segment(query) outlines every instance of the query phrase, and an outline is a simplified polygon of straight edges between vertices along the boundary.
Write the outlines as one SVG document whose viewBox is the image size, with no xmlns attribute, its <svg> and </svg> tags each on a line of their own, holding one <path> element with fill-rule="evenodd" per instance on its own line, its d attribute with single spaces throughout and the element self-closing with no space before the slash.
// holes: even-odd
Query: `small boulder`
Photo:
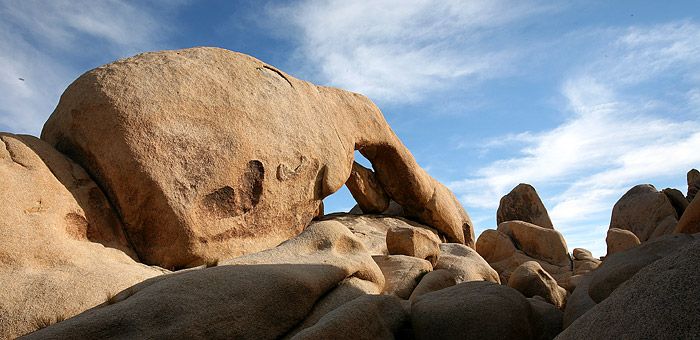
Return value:
<svg viewBox="0 0 700 340">
<path fill-rule="evenodd" d="M 436 234 L 426 229 L 409 226 L 394 226 L 387 231 L 386 238 L 386 243 L 389 254 L 394 255 L 406 255 L 428 260 L 433 266 L 437 264 L 440 256 L 440 241 Z"/>
<path fill-rule="evenodd" d="M 545 271 L 542 268 L 536 261 L 529 261 L 521 265 L 513 272 L 508 281 L 508 286 L 517 290 L 525 296 L 528 297 L 541 296 L 545 301 L 554 305 L 558 308 L 563 308 L 567 294 L 566 290 L 558 285 L 555 279 Z"/>
<path fill-rule="evenodd" d="M 419 296 L 431 292 L 439 290 L 456 285 L 457 283 L 455 276 L 451 271 L 444 269 L 437 269 L 424 275 L 408 299 L 413 300 Z"/>
<path fill-rule="evenodd" d="M 409 321 L 410 315 L 403 305 L 401 300 L 393 296 L 383 295 L 365 295 L 347 303 L 327 314 L 312 327 L 306 329 L 292 337 L 293 340 L 321 340 L 325 339 L 332 340 L 340 339 L 355 340 L 367 340 L 382 339 L 391 340 L 395 339 L 395 334 Z"/>
<path fill-rule="evenodd" d="M 532 310 L 530 302 L 519 292 L 509 287 L 489 282 L 467 282 L 423 295 L 412 301 L 411 312 L 411 319 L 416 340 L 429 339 L 538 339 L 547 331 Z"/>
<path fill-rule="evenodd" d="M 516 220 L 523 221 L 537 225 L 541 227 L 553 229 L 553 225 L 549 216 L 542 202 L 535 189 L 530 184 L 521 183 L 511 190 L 511 192 L 501 198 L 497 213 L 497 225 L 507 221 Z"/>
<path fill-rule="evenodd" d="M 380 256 L 376 255 L 372 257 L 383 273 L 385 278 L 385 284 L 381 294 L 393 295 L 403 299 L 408 299 L 422 277 L 433 269 L 431 264 L 426 260 L 414 257 L 402 255 L 398 255 Z"/>
<path fill-rule="evenodd" d="M 688 206 L 683 215 L 680 219 L 673 233 L 681 233 L 692 234 L 700 232 L 700 199 L 694 199 Z"/>
<path fill-rule="evenodd" d="M 477 241 L 477 252 L 489 263 L 495 263 L 510 258 L 517 249 L 512 239 L 507 235 L 495 229 L 487 229 L 482 232 Z"/>
<path fill-rule="evenodd" d="M 611 255 L 617 252 L 623 251 L 637 245 L 641 244 L 641 243 L 637 236 L 631 231 L 617 228 L 610 228 L 607 233 L 606 239 L 607 249 L 607 256 Z"/>
<path fill-rule="evenodd" d="M 689 202 L 685 196 L 684 196 L 680 190 L 671 188 L 667 188 L 660 191 L 667 196 L 672 205 L 676 211 L 678 218 L 680 218 L 689 204 Z"/>
<path fill-rule="evenodd" d="M 386 210 L 389 206 L 389 197 L 377 179 L 373 171 L 363 166 L 356 162 L 353 162 L 351 173 L 346 183 L 345 183 L 351 194 L 358 204 L 363 213 L 370 214 L 379 214 Z"/>
<path fill-rule="evenodd" d="M 687 174 L 687 183 L 688 189 L 686 198 L 688 202 L 692 202 L 697 193 L 700 189 L 700 172 L 696 169 L 691 169 Z"/>
<path fill-rule="evenodd" d="M 574 260 L 573 263 L 573 275 L 580 275 L 596 269 L 600 265 L 601 261 L 593 257 L 590 251 L 582 248 L 574 248 L 573 253 Z"/>
<path fill-rule="evenodd" d="M 445 269 L 452 272 L 455 276 L 456 282 L 459 283 L 473 281 L 488 281 L 496 283 L 501 283 L 498 273 L 473 249 L 464 245 L 455 243 L 443 243 L 439 245 L 441 253 L 439 262 L 434 269 Z"/>
<path fill-rule="evenodd" d="M 653 185 L 647 184 L 640 184 L 632 188 L 623 195 L 614 205 L 609 228 L 617 228 L 631 231 L 637 236 L 642 243 L 652 238 L 660 236 L 664 234 L 672 233 L 677 223 L 678 216 L 676 210 L 667 196 L 656 189 Z"/>
<path fill-rule="evenodd" d="M 566 243 L 562 235 L 556 230 L 549 228 L 545 228 L 529 223 L 521 221 L 507 221 L 498 225 L 497 230 L 507 235 L 513 239 L 517 247 L 531 257 L 545 261 L 558 266 L 571 266 L 571 261 Z"/>
</svg>

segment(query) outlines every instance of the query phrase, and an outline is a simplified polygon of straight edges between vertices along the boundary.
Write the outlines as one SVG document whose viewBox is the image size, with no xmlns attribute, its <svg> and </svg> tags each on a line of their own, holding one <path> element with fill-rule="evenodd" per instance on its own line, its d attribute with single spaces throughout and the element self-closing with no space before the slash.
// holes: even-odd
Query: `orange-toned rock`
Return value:
<svg viewBox="0 0 700 340">
<path fill-rule="evenodd" d="M 433 233 L 426 229 L 408 226 L 396 226 L 391 228 L 387 231 L 386 238 L 387 249 L 391 255 L 404 255 L 411 256 L 427 260 L 434 266 L 437 264 L 440 257 L 440 239 Z"/>
<path fill-rule="evenodd" d="M 700 232 L 700 199 L 694 199 L 688 206 L 683 215 L 678 222 L 674 233 L 683 233 L 692 234 Z"/>
<path fill-rule="evenodd" d="M 70 317 L 104 302 L 106 298 L 132 285 L 165 272 L 136 262 L 135 256 L 121 230 L 121 225 L 101 191 L 82 168 L 36 137 L 3 133 L 0 136 L 0 221 L 0 311 L 0 339 L 11 339 L 35 330 L 44 322 Z"/>
<path fill-rule="evenodd" d="M 377 179 L 373 171 L 364 167 L 357 162 L 353 162 L 352 170 L 346 184 L 351 194 L 364 214 L 378 214 L 384 212 L 389 206 L 390 198 Z"/>
<path fill-rule="evenodd" d="M 439 245 L 441 253 L 439 263 L 433 268 L 438 269 L 445 269 L 453 273 L 457 283 L 473 281 L 488 281 L 496 283 L 501 283 L 498 273 L 473 249 L 461 244 L 451 243 L 443 243 Z"/>
<path fill-rule="evenodd" d="M 610 228 L 607 233 L 606 239 L 607 249 L 607 256 L 617 252 L 623 251 L 641 243 L 635 234 L 629 230 L 625 230 L 617 228 Z"/>
<path fill-rule="evenodd" d="M 641 184 L 632 188 L 623 195 L 616 203 L 613 209 L 609 228 L 617 228 L 631 231 L 637 236 L 642 243 L 650 239 L 666 234 L 672 233 L 676 226 L 678 217 L 676 210 L 667 196 L 656 189 L 653 185 L 647 184 Z"/>
<path fill-rule="evenodd" d="M 692 202 L 697 193 L 700 189 L 700 172 L 696 169 L 691 169 L 687 174 L 687 184 L 688 188 L 686 197 L 688 202 Z"/>
<path fill-rule="evenodd" d="M 508 221 L 517 220 L 528 222 L 537 225 L 541 227 L 553 229 L 553 225 L 545 207 L 535 189 L 530 184 L 521 183 L 514 188 L 506 195 L 501 198 L 497 213 L 497 224 Z"/>
<path fill-rule="evenodd" d="M 512 239 L 507 235 L 495 229 L 487 229 L 482 232 L 479 237 L 476 244 L 478 253 L 488 262 L 493 263 L 507 259 L 512 256 L 517 249 Z"/>
<path fill-rule="evenodd" d="M 508 281 L 508 286 L 517 290 L 525 296 L 530 297 L 538 296 L 543 297 L 545 301 L 554 305 L 561 309 L 564 305 L 566 299 L 567 293 L 565 289 L 559 286 L 554 278 L 545 271 L 542 268 L 536 261 L 529 261 L 521 265 L 513 272 Z"/>
<path fill-rule="evenodd" d="M 299 234 L 312 219 L 322 199 L 342 187 L 350 175 L 355 150 L 359 150 L 372 164 L 379 182 L 389 196 L 422 222 L 437 229 L 451 241 L 474 245 L 473 227 L 469 217 L 452 193 L 423 170 L 387 124 L 378 108 L 364 96 L 338 89 L 319 86 L 294 78 L 255 58 L 223 49 L 202 47 L 182 50 L 145 53 L 102 66 L 85 73 L 69 86 L 42 131 L 42 138 L 83 166 L 106 192 L 122 221 L 133 248 L 144 262 L 169 267 L 194 266 L 216 258 L 230 258 L 272 247 Z"/>
<path fill-rule="evenodd" d="M 529 223 L 521 221 L 509 221 L 500 223 L 497 230 L 510 237 L 514 240 L 517 247 L 528 255 L 534 258 L 543 260 L 558 266 L 571 266 L 571 261 L 566 243 L 562 235 L 558 231 L 549 228 L 545 228 Z"/>
<path fill-rule="evenodd" d="M 426 260 L 414 257 L 402 255 L 376 256 L 372 257 L 381 270 L 386 281 L 382 294 L 393 295 L 403 299 L 408 299 L 422 276 L 428 273 L 433 269 L 430 263 Z"/>
</svg>

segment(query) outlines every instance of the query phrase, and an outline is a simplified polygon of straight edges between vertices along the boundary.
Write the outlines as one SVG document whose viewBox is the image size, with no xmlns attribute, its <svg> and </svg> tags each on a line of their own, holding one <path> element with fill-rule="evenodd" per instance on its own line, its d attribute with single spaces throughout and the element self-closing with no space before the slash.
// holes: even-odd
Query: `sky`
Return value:
<svg viewBox="0 0 700 340">
<path fill-rule="evenodd" d="M 38 135 L 66 87 L 81 74 L 100 65 L 143 52 L 201 46 L 215 46 L 251 55 L 300 79 L 361 93 L 377 103 L 390 126 L 429 174 L 451 189 L 471 216 L 477 236 L 484 230 L 496 228 L 496 212 L 500 198 L 521 182 L 535 186 L 557 230 L 563 234 L 571 251 L 575 246 L 589 249 L 597 256 L 606 255 L 605 238 L 613 205 L 632 186 L 648 182 L 660 190 L 669 186 L 687 193 L 686 172 L 700 165 L 700 1 L 537 1 L 403 0 L 195 1 L 173 0 L 131 1 L 72 0 L 68 1 L 1 0 L 0 5 L 0 131 Z M 345 187 L 324 201 L 326 212 L 349 210 L 355 203 Z"/>
</svg>

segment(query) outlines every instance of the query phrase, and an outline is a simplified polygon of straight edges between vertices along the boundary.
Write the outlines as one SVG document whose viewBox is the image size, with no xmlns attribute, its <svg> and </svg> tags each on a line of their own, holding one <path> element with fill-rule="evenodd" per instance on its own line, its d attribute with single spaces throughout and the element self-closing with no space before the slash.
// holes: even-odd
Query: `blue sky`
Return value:
<svg viewBox="0 0 700 340">
<path fill-rule="evenodd" d="M 603 256 L 605 252 L 605 235 L 614 203 L 626 190 L 639 183 L 652 183 L 659 189 L 674 187 L 686 193 L 686 172 L 700 163 L 700 2 L 604 1 L 424 1 L 420 0 L 362 1 L 165 1 L 53 1 L 7 0 L 0 2 L 0 131 L 38 135 L 64 89 L 79 75 L 94 67 L 142 52 L 203 46 L 216 46 L 252 55 L 298 78 L 365 94 L 379 106 L 390 125 L 426 171 L 453 190 L 475 222 L 477 236 L 484 229 L 495 228 L 495 214 L 500 198 L 520 182 L 531 183 L 541 195 L 557 230 L 563 233 L 570 248 L 583 247 Z M 348 210 L 355 203 L 344 188 L 325 200 L 327 212 Z"/>
</svg>

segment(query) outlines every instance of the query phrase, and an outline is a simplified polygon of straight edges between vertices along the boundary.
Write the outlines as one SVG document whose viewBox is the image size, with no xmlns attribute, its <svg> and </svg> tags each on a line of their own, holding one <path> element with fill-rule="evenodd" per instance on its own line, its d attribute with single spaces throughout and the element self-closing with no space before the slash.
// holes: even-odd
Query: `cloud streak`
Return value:
<svg viewBox="0 0 700 340">
<path fill-rule="evenodd" d="M 317 70 L 324 83 L 362 93 L 376 100 L 392 102 L 418 101 L 427 93 L 449 86 L 450 80 L 469 78 L 472 82 L 502 75 L 510 71 L 508 66 L 517 55 L 512 51 L 489 45 L 489 40 L 498 28 L 548 8 L 529 2 L 493 1 L 449 1 L 405 0 L 374 1 L 311 0 L 274 11 L 274 16 L 289 18 L 302 34 L 300 53 L 318 66 Z"/>
</svg>

